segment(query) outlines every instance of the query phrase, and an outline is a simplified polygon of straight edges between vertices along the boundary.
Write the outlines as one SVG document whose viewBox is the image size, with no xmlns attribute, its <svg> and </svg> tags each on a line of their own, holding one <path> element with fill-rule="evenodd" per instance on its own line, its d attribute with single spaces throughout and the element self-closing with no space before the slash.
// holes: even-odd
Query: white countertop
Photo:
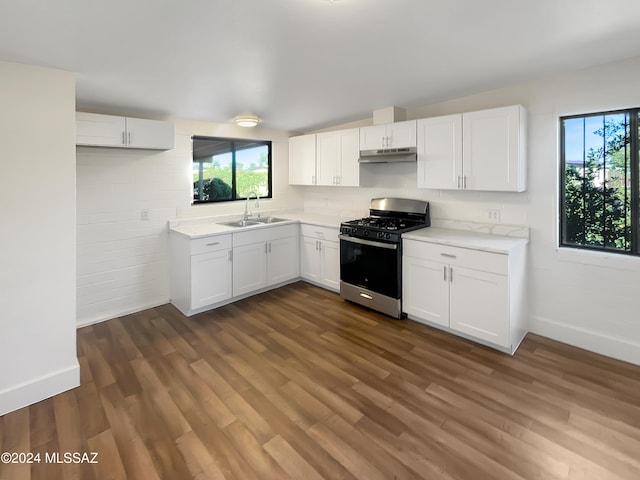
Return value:
<svg viewBox="0 0 640 480">
<path fill-rule="evenodd" d="M 445 245 L 502 254 L 508 254 L 511 250 L 522 247 L 528 243 L 528 239 L 524 238 L 473 232 L 462 230 L 449 229 L 434 227 L 428 227 L 423 229 L 417 230 L 403 234 L 401 238 Z"/>
<path fill-rule="evenodd" d="M 340 223 L 345 219 L 335 216 L 328 216 L 315 214 L 295 213 L 286 212 L 288 213 L 274 214 L 274 217 L 282 218 L 287 220 L 281 222 L 243 227 L 241 228 L 221 225 L 217 222 L 236 220 L 241 218 L 237 216 L 231 217 L 191 220 L 175 220 L 170 223 L 169 231 L 193 239 L 222 234 L 235 233 L 239 232 L 285 225 L 297 222 L 322 226 L 339 229 Z"/>
</svg>

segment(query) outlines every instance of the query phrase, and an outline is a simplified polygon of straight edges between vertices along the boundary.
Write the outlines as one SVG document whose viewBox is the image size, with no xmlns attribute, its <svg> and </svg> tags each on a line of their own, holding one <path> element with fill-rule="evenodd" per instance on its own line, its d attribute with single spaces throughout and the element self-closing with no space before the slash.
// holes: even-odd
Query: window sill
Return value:
<svg viewBox="0 0 640 480">
<path fill-rule="evenodd" d="M 556 247 L 558 261 L 562 262 L 603 267 L 622 270 L 627 270 L 638 271 L 640 268 L 640 257 L 635 255 L 621 254 L 599 251 L 593 251 L 576 248 L 566 247 Z"/>
</svg>

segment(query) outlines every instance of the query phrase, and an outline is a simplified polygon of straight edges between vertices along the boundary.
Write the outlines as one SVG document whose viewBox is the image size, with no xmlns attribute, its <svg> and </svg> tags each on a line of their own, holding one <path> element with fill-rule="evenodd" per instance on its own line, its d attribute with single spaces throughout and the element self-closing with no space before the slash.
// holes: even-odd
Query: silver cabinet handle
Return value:
<svg viewBox="0 0 640 480">
<path fill-rule="evenodd" d="M 453 259 L 457 258 L 456 255 L 444 253 L 441 253 L 440 255 L 447 258 L 453 258 Z"/>
<path fill-rule="evenodd" d="M 128 132 L 128 143 L 130 146 L 131 142 L 132 136 L 131 132 Z"/>
<path fill-rule="evenodd" d="M 467 182 L 466 178 L 467 179 L 466 175 L 464 176 L 463 177 L 463 189 L 466 189 L 467 187 Z"/>
<path fill-rule="evenodd" d="M 448 267 L 450 268 L 450 281 L 452 284 L 453 280 L 453 269 L 452 267 Z"/>
<path fill-rule="evenodd" d="M 321 253 L 322 249 L 322 242 L 320 241 L 318 242 L 319 246 L 319 250 Z"/>
<path fill-rule="evenodd" d="M 207 243 L 206 246 L 213 246 L 218 245 L 221 243 L 219 242 L 214 242 L 212 243 Z"/>
<path fill-rule="evenodd" d="M 125 145 L 126 145 L 126 133 L 124 130 L 122 133 L 122 144 Z"/>
<path fill-rule="evenodd" d="M 460 189 L 461 187 L 461 177 L 459 174 L 457 177 L 457 188 Z"/>
<path fill-rule="evenodd" d="M 229 261 L 232 261 L 233 259 L 233 250 L 231 250 L 233 249 L 229 250 Z"/>
<path fill-rule="evenodd" d="M 444 279 L 445 282 L 447 279 L 447 267 L 445 264 L 443 267 Z"/>
<path fill-rule="evenodd" d="M 272 247 L 271 242 L 268 242 L 268 252 L 271 253 L 271 249 Z"/>
<path fill-rule="evenodd" d="M 265 254 L 269 253 L 268 252 L 268 243 L 265 243 Z"/>
</svg>

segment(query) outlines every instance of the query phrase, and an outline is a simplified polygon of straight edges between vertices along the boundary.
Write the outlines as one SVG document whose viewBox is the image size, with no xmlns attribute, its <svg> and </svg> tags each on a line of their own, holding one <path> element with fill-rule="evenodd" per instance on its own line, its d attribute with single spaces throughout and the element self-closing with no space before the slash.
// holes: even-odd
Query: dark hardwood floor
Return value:
<svg viewBox="0 0 640 480">
<path fill-rule="evenodd" d="M 396 321 L 342 301 L 338 295 L 299 282 L 189 319 L 167 305 L 78 330 L 78 351 L 82 375 L 81 387 L 0 418 L 0 451 L 41 453 L 41 464 L 0 464 L 0 480 L 58 479 L 242 479 L 332 479 L 386 480 L 393 479 L 640 479 L 640 368 L 529 334 L 514 357 L 509 356 L 410 321 Z M 45 452 L 98 452 L 97 463 L 44 463 Z"/>
</svg>

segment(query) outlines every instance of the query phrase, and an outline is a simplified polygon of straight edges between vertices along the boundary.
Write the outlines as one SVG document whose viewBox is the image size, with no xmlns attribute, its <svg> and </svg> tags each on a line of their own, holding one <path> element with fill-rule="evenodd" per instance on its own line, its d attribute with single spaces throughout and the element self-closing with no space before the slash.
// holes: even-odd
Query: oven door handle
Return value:
<svg viewBox="0 0 640 480">
<path fill-rule="evenodd" d="M 339 239 L 354 243 L 372 246 L 392 250 L 398 250 L 398 244 L 392 244 L 374 241 L 343 235 L 339 235 Z"/>
</svg>

